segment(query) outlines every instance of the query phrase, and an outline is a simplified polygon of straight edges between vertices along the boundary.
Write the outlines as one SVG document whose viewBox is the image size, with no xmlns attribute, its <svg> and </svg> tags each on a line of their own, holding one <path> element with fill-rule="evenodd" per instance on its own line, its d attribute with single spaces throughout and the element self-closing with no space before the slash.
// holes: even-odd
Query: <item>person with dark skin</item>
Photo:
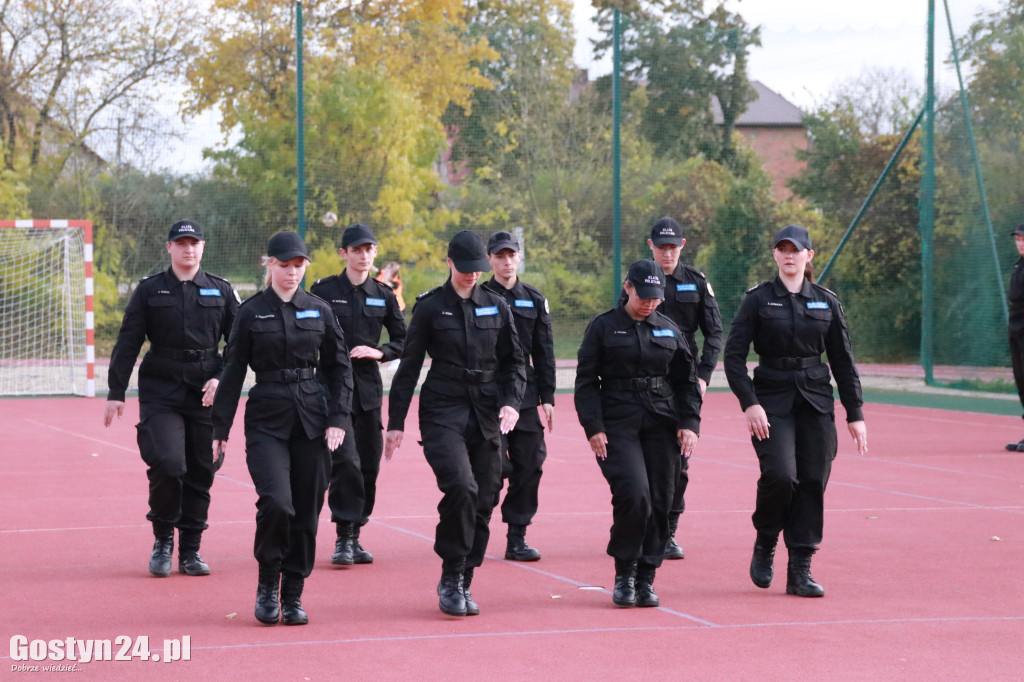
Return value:
<svg viewBox="0 0 1024 682">
<path fill-rule="evenodd" d="M 848 429 L 861 456 L 867 454 L 867 432 L 862 410 L 863 398 L 842 307 L 834 293 L 810 281 L 806 273 L 814 254 L 806 228 L 790 224 L 775 235 L 773 254 L 779 273 L 775 280 L 763 282 L 748 290 L 732 324 L 724 352 L 725 371 L 730 386 L 740 402 L 760 468 L 753 523 L 757 533 L 750 567 L 750 579 L 760 588 L 769 588 L 773 578 L 773 559 L 780 531 L 789 553 L 786 593 L 803 597 L 823 597 L 825 589 L 810 576 L 811 559 L 822 539 L 824 516 L 824 494 L 837 448 L 833 391 L 829 372 L 834 373 L 841 401 L 846 410 Z M 752 343 L 760 359 L 752 381 L 747 369 L 747 357 Z"/>
<path fill-rule="evenodd" d="M 480 610 L 470 590 L 475 570 L 483 562 L 489 537 L 489 523 L 501 481 L 500 436 L 515 429 L 527 378 L 515 323 L 504 298 L 477 285 L 480 276 L 489 266 L 483 242 L 473 231 L 460 231 L 449 242 L 447 264 L 451 274 L 445 284 L 418 296 L 407 333 L 406 346 L 389 393 L 389 422 L 384 455 L 389 461 L 402 443 L 405 421 L 426 354 L 431 356 L 431 366 L 421 390 L 419 400 L 419 425 L 423 449 L 443 496 L 438 505 L 439 519 L 433 548 L 442 560 L 441 578 L 438 585 L 439 609 L 452 616 L 478 615 Z"/>
<path fill-rule="evenodd" d="M 150 520 L 155 538 L 148 569 L 153 576 L 166 577 L 171 571 L 175 527 L 179 530 L 179 572 L 193 576 L 209 575 L 210 567 L 199 555 L 201 535 L 207 526 L 211 486 L 220 463 L 209 458 L 212 435 L 211 409 L 223 364 L 217 348 L 221 339 L 228 339 L 240 298 L 227 280 L 203 271 L 200 265 L 206 241 L 199 223 L 183 219 L 172 226 L 165 246 L 172 262 L 167 270 L 142 280 L 130 298 L 111 358 L 108 379 L 109 391 L 104 413 L 104 426 L 123 416 L 125 394 L 133 368 L 144 341 L 152 343 L 139 368 L 140 421 L 136 430 L 141 455 L 148 467 Z"/>
<path fill-rule="evenodd" d="M 340 254 L 347 266 L 340 274 L 320 279 L 312 285 L 309 292 L 322 298 L 330 304 L 346 338 L 353 367 L 354 389 L 349 436 L 332 455 L 332 467 L 328 501 L 337 531 L 335 550 L 331 560 L 334 565 L 370 564 L 374 561 L 373 555 L 362 547 L 360 540 L 361 529 L 368 522 L 376 501 L 376 487 L 383 447 L 383 428 L 381 414 L 383 387 L 379 364 L 399 358 L 404 347 L 406 330 L 404 318 L 393 289 L 369 276 L 378 248 L 376 237 L 369 227 L 358 223 L 349 226 L 343 233 Z M 381 332 L 387 328 L 389 342 L 380 346 Z"/>
<path fill-rule="evenodd" d="M 690 266 L 680 263 L 680 256 L 686 243 L 681 226 L 671 217 L 663 217 L 654 223 L 647 244 L 651 251 L 653 260 L 661 266 L 666 278 L 665 298 L 658 309 L 678 326 L 690 347 L 691 353 L 698 362 L 697 373 L 702 396 L 706 391 L 723 345 L 721 317 L 712 287 L 703 273 Z M 685 511 L 685 494 L 689 480 L 689 458 L 682 458 L 680 480 L 676 486 L 669 518 L 671 535 L 666 548 L 665 559 L 685 559 L 684 549 L 675 540 L 680 517 Z M 703 337 L 702 349 L 698 352 L 695 333 L 699 329 Z"/>
<path fill-rule="evenodd" d="M 657 607 L 661 601 L 653 586 L 657 568 L 662 564 L 669 537 L 669 516 L 674 488 L 678 481 L 682 456 L 689 457 L 697 444 L 702 397 L 690 348 L 676 324 L 656 310 L 665 296 L 665 276 L 660 266 L 650 259 L 633 262 L 624 281 L 626 300 L 596 318 L 587 326 L 578 354 L 575 399 L 577 415 L 612 493 L 613 522 L 607 552 L 615 562 L 614 604 L 621 607 Z"/>
<path fill-rule="evenodd" d="M 520 246 L 514 235 L 505 230 L 491 234 L 487 244 L 488 259 L 495 275 L 482 286 L 503 297 L 512 311 L 527 368 L 527 387 L 515 429 L 502 438 L 502 455 L 503 467 L 507 465 L 508 490 L 501 508 L 503 521 L 508 525 L 505 559 L 517 561 L 535 561 L 540 559 L 540 552 L 526 543 L 525 534 L 539 507 L 539 488 L 546 451 L 544 428 L 553 431 L 554 416 L 555 362 L 551 321 L 546 298 L 538 289 L 520 280 L 517 273 L 521 258 Z"/>
<path fill-rule="evenodd" d="M 343 333 L 328 303 L 300 288 L 309 258 L 303 239 L 293 231 L 281 231 L 270 238 L 266 252 L 267 287 L 240 306 L 227 350 L 222 381 L 213 405 L 214 454 L 221 456 L 225 451 L 248 367 L 255 371 L 256 385 L 250 390 L 245 410 L 246 463 L 258 496 L 254 555 L 260 567 L 254 616 L 263 624 L 300 625 L 308 623 L 308 616 L 301 604 L 302 589 L 314 566 L 317 527 L 331 466 L 331 453 L 340 447 L 345 439 L 352 396 L 352 369 Z"/>
<path fill-rule="evenodd" d="M 1008 292 L 1009 314 L 1008 336 L 1011 355 L 1013 374 L 1021 404 L 1024 406 L 1024 223 L 1020 223 L 1010 235 L 1014 237 L 1016 249 L 1020 257 L 1014 265 L 1010 280 L 1010 284 Z M 1006 444 L 1005 449 L 1012 452 L 1024 452 L 1024 439 L 1018 442 Z"/>
</svg>

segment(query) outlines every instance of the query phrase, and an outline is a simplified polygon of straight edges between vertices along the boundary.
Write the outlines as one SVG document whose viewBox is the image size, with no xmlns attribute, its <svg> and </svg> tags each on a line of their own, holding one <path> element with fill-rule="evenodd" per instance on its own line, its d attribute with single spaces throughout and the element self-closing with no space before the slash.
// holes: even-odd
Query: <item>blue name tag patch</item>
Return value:
<svg viewBox="0 0 1024 682">
<path fill-rule="evenodd" d="M 653 336 L 658 337 L 675 337 L 675 332 L 671 329 L 652 329 Z"/>
<path fill-rule="evenodd" d="M 685 283 L 683 284 L 676 284 L 676 291 L 697 291 L 697 285 L 692 283 Z"/>
<path fill-rule="evenodd" d="M 220 296 L 221 292 L 219 289 L 213 288 L 210 289 L 202 288 L 198 290 L 200 296 Z"/>
<path fill-rule="evenodd" d="M 384 299 L 380 298 L 367 298 L 365 302 L 367 306 L 381 307 L 385 307 L 386 304 Z"/>
<path fill-rule="evenodd" d="M 808 309 L 829 309 L 829 306 L 828 302 L 820 301 L 810 301 L 806 303 Z"/>
<path fill-rule="evenodd" d="M 535 308 L 533 300 L 527 300 L 517 299 L 513 301 L 515 307 L 524 308 Z"/>
<path fill-rule="evenodd" d="M 475 315 L 479 317 L 480 316 L 490 316 L 498 314 L 498 308 L 495 306 L 488 307 L 475 308 Z"/>
<path fill-rule="evenodd" d="M 320 310 L 313 310 L 305 310 L 297 311 L 295 315 L 296 319 L 315 318 L 320 318 Z"/>
</svg>

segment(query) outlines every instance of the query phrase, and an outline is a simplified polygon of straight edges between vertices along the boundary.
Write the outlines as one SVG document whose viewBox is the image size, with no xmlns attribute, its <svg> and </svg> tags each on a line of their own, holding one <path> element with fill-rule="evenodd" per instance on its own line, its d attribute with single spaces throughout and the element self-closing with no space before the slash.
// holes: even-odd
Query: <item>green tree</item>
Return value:
<svg viewBox="0 0 1024 682">
<path fill-rule="evenodd" d="M 852 335 L 861 355 L 881 360 L 904 360 L 917 356 L 920 324 L 920 241 L 917 228 L 921 149 L 919 137 L 913 137 L 832 269 L 827 285 L 838 292 L 847 310 Z M 847 94 L 841 94 L 836 100 L 819 108 L 805 119 L 812 142 L 809 150 L 797 154 L 808 165 L 788 185 L 796 194 L 807 199 L 830 223 L 823 237 L 831 251 L 864 202 L 896 148 L 904 131 L 895 134 L 871 133 L 876 121 Z M 823 267 L 831 253 L 821 253 L 814 259 L 819 269 Z"/>
<path fill-rule="evenodd" d="M 598 24 L 611 33 L 611 9 L 623 4 L 622 59 L 627 77 L 647 90 L 648 101 L 643 113 L 642 133 L 654 143 L 659 154 L 670 154 L 684 158 L 700 153 L 730 166 L 734 163 L 736 154 L 733 142 L 735 123 L 755 96 L 746 71 L 749 49 L 760 44 L 760 29 L 749 27 L 740 15 L 727 11 L 721 3 L 706 13 L 701 2 L 676 2 L 653 0 L 649 2 L 625 3 L 605 2 L 597 17 Z M 722 117 L 722 125 L 716 125 L 712 111 L 713 100 L 718 103 Z M 610 38 L 597 42 L 598 55 L 610 49 L 611 42 Z"/>
<path fill-rule="evenodd" d="M 424 256 L 424 244 L 448 223 L 446 210 L 436 210 L 435 198 L 441 187 L 433 166 L 445 140 L 440 118 L 450 101 L 466 105 L 473 87 L 488 85 L 474 64 L 494 56 L 484 41 L 465 36 L 463 5 L 455 0 L 426 3 L 352 2 L 316 2 L 306 5 L 306 116 L 307 213 L 314 216 L 331 209 L 343 219 L 369 222 L 401 261 Z M 246 186 L 258 200 L 264 220 L 278 228 L 294 224 L 296 173 L 294 6 L 290 1 L 218 0 L 215 6 L 217 20 L 208 22 L 201 53 L 189 71 L 191 88 L 187 114 L 196 114 L 214 106 L 222 113 L 224 130 L 239 129 L 242 138 L 236 146 L 211 154 L 219 166 L 217 176 Z M 310 242 L 330 238 L 328 230 L 310 229 Z"/>
</svg>

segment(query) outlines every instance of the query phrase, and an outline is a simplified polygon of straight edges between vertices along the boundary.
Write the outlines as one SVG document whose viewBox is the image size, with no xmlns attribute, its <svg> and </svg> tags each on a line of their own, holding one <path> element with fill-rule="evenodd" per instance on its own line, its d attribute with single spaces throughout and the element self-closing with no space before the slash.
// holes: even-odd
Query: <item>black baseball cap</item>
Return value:
<svg viewBox="0 0 1024 682">
<path fill-rule="evenodd" d="M 487 243 L 487 254 L 492 255 L 505 249 L 509 249 L 518 252 L 520 251 L 520 247 L 514 235 L 506 231 L 497 231 L 490 236 Z"/>
<path fill-rule="evenodd" d="M 773 248 L 777 248 L 782 241 L 791 241 L 799 250 L 812 249 L 812 244 L 810 236 L 805 228 L 797 225 L 789 225 L 779 230 L 775 237 Z"/>
<path fill-rule="evenodd" d="M 273 235 L 268 242 L 267 249 L 267 255 L 283 262 L 301 257 L 309 260 L 308 252 L 305 244 L 302 238 L 296 233 L 292 231 L 282 231 Z"/>
<path fill-rule="evenodd" d="M 181 220 L 173 224 L 170 229 L 167 240 L 169 242 L 182 238 L 188 237 L 196 239 L 200 241 L 205 241 L 201 226 L 196 221 L 187 220 Z"/>
<path fill-rule="evenodd" d="M 1020 223 L 1022 224 L 1017 225 L 1011 233 L 1011 235 L 1017 235 L 1024 236 L 1024 223 Z"/>
<path fill-rule="evenodd" d="M 342 248 L 356 247 L 366 244 L 378 244 L 372 229 L 365 225 L 359 223 L 355 223 L 346 228 L 342 237 Z"/>
<path fill-rule="evenodd" d="M 681 227 L 677 221 L 669 217 L 663 217 L 654 223 L 651 230 L 651 242 L 656 246 L 660 246 L 666 244 L 671 244 L 681 246 L 683 242 L 683 232 Z"/>
<path fill-rule="evenodd" d="M 649 299 L 653 298 L 664 299 L 664 292 L 666 281 L 662 268 L 654 260 L 643 259 L 634 262 L 630 266 L 626 278 L 635 288 L 637 296 L 642 299 Z"/>
<path fill-rule="evenodd" d="M 479 235 L 472 231 L 465 230 L 457 233 L 452 237 L 448 247 L 448 257 L 452 260 L 455 267 L 460 273 L 482 272 L 490 270 L 490 264 L 487 258 L 487 253 L 482 240 Z"/>
</svg>

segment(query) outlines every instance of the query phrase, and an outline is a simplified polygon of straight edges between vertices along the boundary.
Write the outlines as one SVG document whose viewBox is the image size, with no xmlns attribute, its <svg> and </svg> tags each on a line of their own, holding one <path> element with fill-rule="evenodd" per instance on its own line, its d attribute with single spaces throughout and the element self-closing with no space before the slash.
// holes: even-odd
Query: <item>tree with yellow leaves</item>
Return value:
<svg viewBox="0 0 1024 682">
<path fill-rule="evenodd" d="M 475 65 L 497 57 L 484 38 L 472 38 L 464 31 L 465 11 L 461 0 L 329 2 L 315 0 L 304 5 L 307 213 L 314 216 L 330 209 L 339 215 L 341 226 L 356 220 L 372 224 L 393 255 L 401 260 L 424 256 L 425 243 L 441 254 L 432 239 L 448 222 L 433 200 L 441 188 L 434 165 L 446 145 L 441 117 L 450 103 L 468 106 L 473 89 L 490 85 Z M 276 227 L 293 221 L 296 174 L 295 20 L 292 0 L 216 0 L 199 55 L 188 72 L 191 89 L 185 113 L 195 115 L 213 107 L 221 112 L 224 132 L 239 131 L 242 140 L 232 148 L 215 154 L 220 173 L 248 186 Z"/>
</svg>

